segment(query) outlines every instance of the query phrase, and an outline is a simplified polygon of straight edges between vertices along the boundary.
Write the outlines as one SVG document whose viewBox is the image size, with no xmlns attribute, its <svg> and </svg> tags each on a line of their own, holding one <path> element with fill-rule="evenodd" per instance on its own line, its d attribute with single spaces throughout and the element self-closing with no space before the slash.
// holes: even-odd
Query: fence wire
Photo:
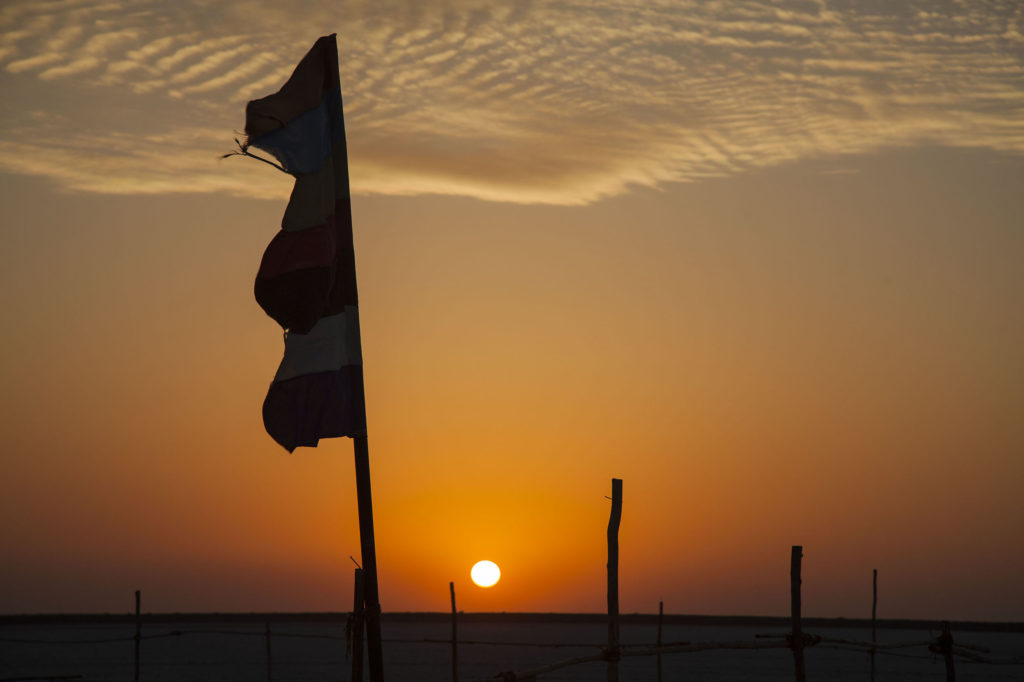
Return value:
<svg viewBox="0 0 1024 682">
<path fill-rule="evenodd" d="M 675 641 L 659 645 L 641 644 L 621 644 L 617 651 L 611 653 L 604 644 L 589 642 L 537 642 L 458 639 L 458 645 L 556 649 L 562 648 L 595 649 L 595 653 L 557 661 L 528 671 L 505 671 L 488 678 L 491 682 L 511 682 L 530 679 L 564 668 L 581 664 L 626 657 L 649 656 L 722 650 L 794 648 L 788 634 L 757 634 L 753 640 L 725 641 Z M 941 645 L 941 638 L 882 643 L 811 635 L 805 635 L 802 648 L 818 648 L 932 661 L 939 657 L 935 648 Z M 139 641 L 210 635 L 253 638 L 281 638 L 347 641 L 346 635 L 289 632 L 278 630 L 267 632 L 202 628 L 198 629 L 180 629 L 137 636 Z M 960 662 L 981 665 L 1013 666 L 1024 665 L 1024 655 L 1005 657 L 989 655 L 991 650 L 980 646 L 957 642 L 952 645 L 952 653 Z M 58 639 L 0 637 L 0 642 L 20 644 L 65 645 L 80 645 L 135 642 L 136 635 L 118 637 Z M 384 643 L 421 644 L 452 646 L 451 638 L 382 638 Z M 904 650 L 923 648 L 929 653 L 912 653 Z"/>
</svg>

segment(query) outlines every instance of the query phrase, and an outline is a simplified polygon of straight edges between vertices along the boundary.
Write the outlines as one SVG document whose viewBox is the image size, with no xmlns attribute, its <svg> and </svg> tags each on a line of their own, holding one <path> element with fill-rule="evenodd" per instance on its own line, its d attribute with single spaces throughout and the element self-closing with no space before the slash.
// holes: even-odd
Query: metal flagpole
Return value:
<svg viewBox="0 0 1024 682">
<path fill-rule="evenodd" d="M 364 574 L 365 616 L 370 682 L 383 682 L 383 660 L 381 640 L 379 596 L 376 561 L 367 435 L 353 437 L 362 564 Z"/>
</svg>

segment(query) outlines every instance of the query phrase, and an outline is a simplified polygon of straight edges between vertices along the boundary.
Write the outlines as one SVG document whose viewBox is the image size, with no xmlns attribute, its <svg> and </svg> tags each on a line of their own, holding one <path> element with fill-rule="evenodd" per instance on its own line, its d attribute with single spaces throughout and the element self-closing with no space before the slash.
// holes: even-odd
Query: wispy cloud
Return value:
<svg viewBox="0 0 1024 682">
<path fill-rule="evenodd" d="M 43 80 L 48 80 L 70 76 L 89 71 L 97 68 L 102 64 L 98 57 L 87 56 L 62 65 L 49 68 L 39 73 L 39 78 Z"/>
<path fill-rule="evenodd" d="M 18 73 L 31 70 L 57 62 L 62 61 L 62 55 L 55 52 L 50 52 L 12 61 L 6 64 L 5 69 L 11 73 Z"/>
<path fill-rule="evenodd" d="M 0 133 L 0 166 L 10 171 L 45 175 L 72 189 L 96 192 L 228 192 L 262 197 L 282 180 L 245 164 L 214 164 L 242 119 L 242 102 L 275 91 L 317 34 L 339 32 L 354 191 L 399 194 L 433 192 L 517 202 L 586 203 L 642 186 L 699 180 L 803 159 L 836 157 L 914 145 L 950 145 L 1024 154 L 1024 5 L 1002 0 L 935 2 L 922 11 L 900 3 L 876 5 L 822 0 L 702 2 L 695 0 L 595 0 L 588 2 L 499 3 L 459 0 L 436 7 L 414 2 L 306 3 L 300 18 L 280 6 L 254 7 L 248 3 L 58 0 L 51 2 L 12 2 L 0 11 L 0 62 L 6 89 L 17 87 L 22 114 Z M 63 86 L 76 89 L 75 111 L 63 111 L 76 137 L 44 127 L 33 116 L 33 92 Z"/>
</svg>

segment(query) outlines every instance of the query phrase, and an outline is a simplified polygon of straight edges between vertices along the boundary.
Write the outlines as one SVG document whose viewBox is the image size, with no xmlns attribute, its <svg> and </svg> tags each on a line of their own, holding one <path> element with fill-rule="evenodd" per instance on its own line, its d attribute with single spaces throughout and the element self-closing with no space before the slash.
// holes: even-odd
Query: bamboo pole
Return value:
<svg viewBox="0 0 1024 682">
<path fill-rule="evenodd" d="M 452 682 L 458 682 L 458 676 L 457 625 L 457 616 L 454 583 L 450 581 L 451 613 L 451 627 L 452 633 L 451 638 L 452 660 Z"/>
<path fill-rule="evenodd" d="M 380 620 L 381 611 L 378 586 L 370 477 L 370 472 L 367 435 L 354 437 L 354 452 L 358 509 L 364 588 L 365 616 L 370 682 L 383 682 L 383 659 Z"/>
<path fill-rule="evenodd" d="M 608 644 L 606 652 L 607 664 L 607 682 L 619 682 L 619 661 L 621 654 L 619 644 L 618 566 L 619 551 L 618 544 L 618 533 L 621 519 L 622 501 L 622 479 L 612 478 L 612 505 L 607 532 L 608 553 L 607 574 L 608 634 Z"/>
<path fill-rule="evenodd" d="M 792 546 L 791 557 L 791 621 L 792 625 L 791 644 L 794 661 L 796 682 L 806 682 L 806 675 L 803 650 L 803 639 L 801 613 L 801 572 L 802 546 Z"/>
<path fill-rule="evenodd" d="M 877 638 L 876 629 L 877 592 L 877 569 L 873 569 L 873 580 L 871 621 L 872 637 L 872 646 L 870 656 L 870 662 L 871 666 L 870 673 L 870 678 L 871 682 L 875 682 L 875 658 Z"/>
<path fill-rule="evenodd" d="M 265 623 L 265 641 L 266 663 L 266 676 L 267 682 L 272 682 L 272 671 L 273 667 L 272 658 L 271 626 L 269 621 Z"/>
<path fill-rule="evenodd" d="M 659 650 L 656 656 L 656 664 L 657 682 L 662 682 L 662 657 L 660 649 L 662 645 L 663 608 L 663 601 L 659 601 L 659 608 L 657 626 L 657 639 L 656 644 Z"/>
<path fill-rule="evenodd" d="M 135 590 L 135 621 L 134 650 L 134 681 L 138 682 L 140 678 L 140 656 L 141 634 L 141 590 Z"/>
<path fill-rule="evenodd" d="M 364 638 L 364 618 L 365 612 L 364 605 L 365 601 L 364 588 L 364 573 L 362 568 L 356 568 L 354 572 L 354 582 L 353 587 L 354 593 L 352 627 L 352 673 L 351 678 L 352 682 L 362 682 L 363 678 Z"/>
</svg>

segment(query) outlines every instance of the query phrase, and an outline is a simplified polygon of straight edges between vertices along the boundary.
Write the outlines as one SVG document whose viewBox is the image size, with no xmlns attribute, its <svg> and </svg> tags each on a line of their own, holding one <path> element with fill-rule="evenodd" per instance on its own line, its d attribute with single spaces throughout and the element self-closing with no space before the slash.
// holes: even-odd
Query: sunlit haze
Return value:
<svg viewBox="0 0 1024 682">
<path fill-rule="evenodd" d="M 381 603 L 387 611 L 446 611 L 451 580 L 464 611 L 602 612 L 611 477 L 624 479 L 619 563 L 621 611 L 685 613 L 782 615 L 787 613 L 790 545 L 804 545 L 804 613 L 814 616 L 870 616 L 872 569 L 879 570 L 879 616 L 1024 621 L 1024 310 L 1024 4 L 1015 1 L 901 2 L 806 1 L 344 2 L 274 3 L 14 0 L 0 6 L 0 350 L 0 613 L 128 611 L 139 588 L 147 611 L 346 611 L 359 547 L 351 439 L 333 439 L 288 455 L 264 432 L 260 407 L 283 351 L 282 332 L 252 298 L 262 251 L 279 227 L 292 178 L 249 158 L 220 159 L 241 132 L 246 101 L 276 91 L 317 36 L 337 32 L 349 151 Z M 492 589 L 476 589 L 467 569 L 485 556 L 506 575 Z"/>
</svg>

